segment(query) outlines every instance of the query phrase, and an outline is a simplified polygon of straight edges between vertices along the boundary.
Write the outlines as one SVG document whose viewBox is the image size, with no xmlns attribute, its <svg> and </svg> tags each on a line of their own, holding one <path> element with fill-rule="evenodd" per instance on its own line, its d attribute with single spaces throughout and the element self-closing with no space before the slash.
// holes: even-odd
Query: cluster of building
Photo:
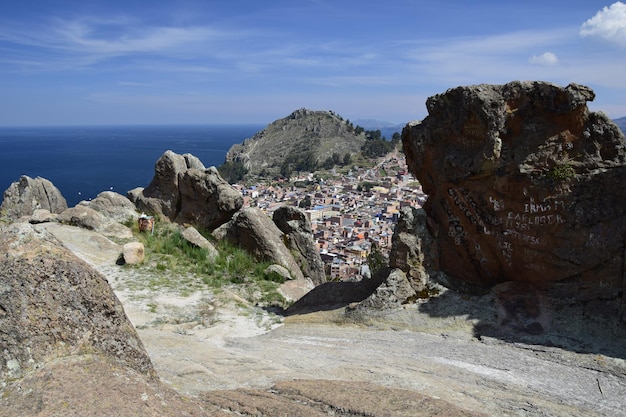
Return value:
<svg viewBox="0 0 626 417">
<path fill-rule="evenodd" d="M 388 258 L 394 228 L 399 216 L 400 209 L 406 206 L 420 207 L 427 198 L 418 182 L 407 172 L 404 156 L 400 153 L 393 153 L 372 168 L 361 168 L 355 167 L 345 174 L 335 174 L 324 180 L 307 173 L 284 183 L 260 184 L 246 187 L 238 185 L 244 197 L 244 205 L 260 208 L 271 215 L 275 209 L 283 205 L 302 206 L 310 220 L 313 232 L 321 257 L 325 264 L 327 277 L 331 280 L 358 280 L 371 274 L 367 261 L 368 255 L 374 251 Z"/>
</svg>

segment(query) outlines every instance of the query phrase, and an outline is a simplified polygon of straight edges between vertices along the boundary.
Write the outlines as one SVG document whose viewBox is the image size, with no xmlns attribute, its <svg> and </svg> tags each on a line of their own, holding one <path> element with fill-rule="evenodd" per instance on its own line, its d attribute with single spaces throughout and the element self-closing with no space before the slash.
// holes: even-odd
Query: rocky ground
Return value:
<svg viewBox="0 0 626 417">
<path fill-rule="evenodd" d="M 141 338 L 161 379 L 176 391 L 202 400 L 224 415 L 284 416 L 413 416 L 417 415 L 612 416 L 626 415 L 626 342 L 622 326 L 618 330 L 601 322 L 586 322 L 572 315 L 568 320 L 556 318 L 552 330 L 539 336 L 503 334 L 494 325 L 496 311 L 489 296 L 470 298 L 447 292 L 434 299 L 388 312 L 365 314 L 350 307 L 283 316 L 248 305 L 233 292 L 212 293 L 168 294 L 134 290 L 130 282 L 142 279 L 139 270 L 115 265 L 120 247 L 97 233 L 49 222 L 45 227 L 56 235 L 67 247 L 102 273 L 113 287 Z"/>
</svg>

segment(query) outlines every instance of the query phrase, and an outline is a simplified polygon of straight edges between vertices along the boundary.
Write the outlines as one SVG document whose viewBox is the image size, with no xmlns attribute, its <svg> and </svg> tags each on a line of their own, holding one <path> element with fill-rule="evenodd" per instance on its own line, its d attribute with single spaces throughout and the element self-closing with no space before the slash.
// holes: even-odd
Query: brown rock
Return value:
<svg viewBox="0 0 626 417">
<path fill-rule="evenodd" d="M 579 298 L 616 298 L 623 289 L 624 239 L 626 231 L 626 195 L 621 190 L 626 179 L 626 157 L 623 134 L 604 114 L 588 112 L 586 102 L 595 97 L 589 88 L 573 84 L 563 88 L 544 82 L 514 82 L 504 85 L 481 85 L 455 88 L 427 100 L 429 114 L 422 123 L 411 123 L 404 129 L 402 137 L 408 166 L 429 196 L 424 208 L 438 253 L 439 269 L 460 282 L 479 287 L 489 287 L 504 281 L 517 281 L 537 284 L 559 282 L 566 293 Z"/>
<path fill-rule="evenodd" d="M 1 216 L 10 221 L 14 221 L 23 216 L 31 216 L 36 209 L 45 209 L 52 213 L 60 213 L 68 207 L 65 199 L 60 192 L 49 180 L 39 177 L 33 179 L 23 174 L 18 181 L 11 184 L 7 190 L 5 190 L 3 200 L 0 209 Z"/>
</svg>

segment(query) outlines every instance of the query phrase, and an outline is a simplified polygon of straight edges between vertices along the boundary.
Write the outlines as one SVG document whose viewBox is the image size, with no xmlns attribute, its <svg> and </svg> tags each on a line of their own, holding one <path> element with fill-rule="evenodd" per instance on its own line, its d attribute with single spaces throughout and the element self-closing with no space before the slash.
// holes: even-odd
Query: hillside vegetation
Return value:
<svg viewBox="0 0 626 417">
<path fill-rule="evenodd" d="M 348 165 L 357 157 L 372 158 L 386 154 L 399 140 L 399 134 L 393 142 L 386 141 L 379 131 L 367 131 L 363 128 L 354 124 L 331 111 L 316 111 L 300 108 L 287 117 L 275 121 L 266 128 L 240 144 L 235 145 L 227 152 L 225 164 L 219 168 L 220 174 L 232 182 L 251 177 L 288 177 L 295 172 L 313 171 Z"/>
</svg>

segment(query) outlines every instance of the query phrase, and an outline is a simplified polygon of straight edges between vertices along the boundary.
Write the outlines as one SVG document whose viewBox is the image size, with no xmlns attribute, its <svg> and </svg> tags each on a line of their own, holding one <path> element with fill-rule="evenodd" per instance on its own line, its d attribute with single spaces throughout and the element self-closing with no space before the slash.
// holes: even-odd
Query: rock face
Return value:
<svg viewBox="0 0 626 417">
<path fill-rule="evenodd" d="M 131 221 L 136 221 L 139 215 L 134 204 L 126 197 L 111 191 L 105 191 L 98 194 L 96 198 L 90 201 L 81 201 L 79 205 L 88 207 L 102 214 L 108 218 L 122 224 Z"/>
<path fill-rule="evenodd" d="M 453 284 L 487 288 L 507 280 L 537 284 L 551 283 L 581 298 L 616 298 L 624 288 L 624 245 L 626 234 L 626 195 L 622 191 L 626 178 L 626 157 L 623 134 L 603 113 L 590 113 L 585 103 L 595 97 L 589 88 L 573 84 L 563 88 L 544 82 L 513 82 L 505 85 L 481 85 L 456 88 L 427 99 L 428 116 L 420 123 L 410 123 L 404 129 L 402 138 L 408 166 L 429 196 L 424 208 L 427 223 L 435 244 L 436 252 L 434 268 L 447 274 Z"/>
<path fill-rule="evenodd" d="M 261 210 L 254 208 L 244 208 L 238 212 L 229 223 L 225 224 L 214 232 L 214 236 L 219 239 L 226 239 L 253 254 L 260 259 L 264 259 L 285 267 L 291 274 L 292 278 L 297 279 L 304 279 L 304 276 L 294 257 L 283 242 L 283 234 L 267 215 Z"/>
<path fill-rule="evenodd" d="M 223 180 L 214 167 L 206 169 L 198 158 L 190 154 L 180 155 L 168 150 L 158 160 L 155 167 L 155 175 L 149 186 L 144 189 L 139 188 L 129 191 L 128 196 L 138 209 L 164 219 L 181 223 L 191 223 L 201 228 L 214 229 L 229 220 L 235 212 L 243 206 L 243 199 L 240 193 Z"/>
<path fill-rule="evenodd" d="M 296 259 L 305 277 L 310 278 L 314 285 L 318 285 L 326 281 L 324 266 L 313 236 L 311 225 L 305 214 L 301 209 L 291 206 L 281 206 L 273 213 L 273 220 L 277 227 L 285 234 L 283 240 L 287 248 L 298 254 Z"/>
<path fill-rule="evenodd" d="M 80 204 L 76 206 L 65 210 L 57 216 L 57 221 L 66 224 L 96 231 L 106 236 L 124 238 L 132 238 L 132 231 L 127 227 L 109 218 L 88 206 Z"/>
<path fill-rule="evenodd" d="M 150 377 L 156 376 L 153 367 L 132 325 L 125 315 L 123 307 L 104 278 L 68 251 L 45 230 L 25 223 L 15 223 L 0 229 L 0 250 L 4 255 L 0 269 L 0 382 L 20 378 L 29 372 L 55 359 L 72 355 L 91 354 L 100 355 Z"/>
<path fill-rule="evenodd" d="M 191 169 L 184 172 L 179 178 L 180 204 L 180 209 L 174 220 L 179 223 L 190 223 L 202 228 L 212 230 L 229 220 L 243 205 L 243 198 L 240 192 L 235 189 L 222 178 L 215 167 L 211 167 L 205 170 Z"/>
<path fill-rule="evenodd" d="M 283 119 L 276 120 L 263 130 L 251 138 L 245 140 L 243 144 L 237 144 L 231 147 L 226 156 L 228 162 L 241 162 L 248 171 L 248 175 L 258 175 L 264 171 L 269 175 L 278 175 L 283 164 L 291 165 L 292 169 L 297 170 L 298 165 L 314 162 L 321 162 L 336 153 L 343 157 L 346 153 L 353 154 L 359 152 L 366 139 L 364 133 L 356 134 L 354 127 L 332 112 L 326 111 L 316 111 L 305 109 L 299 109 Z"/>
<path fill-rule="evenodd" d="M 0 206 L 0 213 L 10 221 L 14 221 L 23 216 L 31 216 L 36 209 L 43 209 L 47 210 L 51 213 L 59 213 L 68 208 L 67 203 L 65 199 L 60 192 L 49 180 L 39 177 L 34 179 L 24 175 L 16 182 L 12 183 L 4 193 L 2 204 Z"/>
</svg>

